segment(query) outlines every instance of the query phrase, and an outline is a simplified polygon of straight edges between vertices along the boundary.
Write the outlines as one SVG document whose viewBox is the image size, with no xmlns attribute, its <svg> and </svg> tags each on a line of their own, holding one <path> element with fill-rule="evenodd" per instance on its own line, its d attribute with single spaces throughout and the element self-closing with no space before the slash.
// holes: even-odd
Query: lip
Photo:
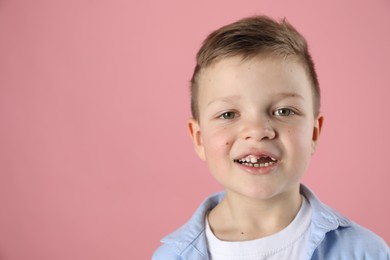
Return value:
<svg viewBox="0 0 390 260">
<path fill-rule="evenodd" d="M 251 152 L 247 152 L 242 154 L 235 159 L 234 158 L 234 162 L 240 169 L 253 175 L 263 175 L 271 173 L 275 168 L 279 166 L 280 158 L 274 154 L 264 151 L 253 151 Z M 251 155 L 257 157 L 267 156 L 276 159 L 276 161 L 274 164 L 264 167 L 254 167 L 248 166 L 238 163 L 238 160 L 246 157 L 248 156 Z"/>
<path fill-rule="evenodd" d="M 264 167 L 254 167 L 248 166 L 241 164 L 236 161 L 234 163 L 242 170 L 249 173 L 253 175 L 261 175 L 270 174 L 275 168 L 279 166 L 279 161 L 271 165 Z"/>
</svg>

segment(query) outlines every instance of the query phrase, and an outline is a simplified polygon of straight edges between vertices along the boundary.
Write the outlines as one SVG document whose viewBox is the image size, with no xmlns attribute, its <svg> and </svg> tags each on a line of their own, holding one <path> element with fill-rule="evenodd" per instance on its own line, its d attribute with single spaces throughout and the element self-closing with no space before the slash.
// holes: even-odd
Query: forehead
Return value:
<svg viewBox="0 0 390 260">
<path fill-rule="evenodd" d="M 286 57 L 264 55 L 260 55 L 246 60 L 239 56 L 224 58 L 202 70 L 198 81 L 199 85 L 198 99 L 201 102 L 219 95 L 228 94 L 228 92 L 240 92 L 240 90 L 253 88 L 259 91 L 263 94 L 269 94 L 279 92 L 295 92 L 303 95 L 307 95 L 311 96 L 311 83 L 304 67 L 297 57 L 292 56 Z"/>
</svg>

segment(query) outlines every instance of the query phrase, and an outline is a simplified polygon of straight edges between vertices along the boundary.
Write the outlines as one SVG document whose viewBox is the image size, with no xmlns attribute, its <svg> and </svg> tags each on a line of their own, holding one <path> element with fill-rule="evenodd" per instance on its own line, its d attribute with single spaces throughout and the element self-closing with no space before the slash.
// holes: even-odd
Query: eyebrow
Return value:
<svg viewBox="0 0 390 260">
<path fill-rule="evenodd" d="M 212 104 L 212 103 L 219 102 L 228 103 L 233 102 L 242 98 L 240 97 L 242 96 L 236 95 L 232 96 L 228 96 L 220 98 L 215 99 L 211 101 L 206 105 L 208 106 Z"/>
<path fill-rule="evenodd" d="M 297 98 L 303 100 L 304 100 L 304 97 L 297 93 L 291 92 L 281 92 L 283 93 L 278 93 L 277 96 L 280 96 L 282 98 Z"/>
<path fill-rule="evenodd" d="M 228 103 L 233 102 L 240 99 L 242 97 L 238 95 L 233 95 L 235 96 L 228 96 L 220 98 L 215 99 L 211 101 L 206 105 L 208 106 L 212 104 L 212 103 L 219 102 Z M 283 93 L 278 93 L 277 96 L 280 96 L 280 99 L 289 98 L 297 98 L 303 100 L 304 100 L 304 97 L 297 93 L 291 92 L 281 92 Z"/>
</svg>

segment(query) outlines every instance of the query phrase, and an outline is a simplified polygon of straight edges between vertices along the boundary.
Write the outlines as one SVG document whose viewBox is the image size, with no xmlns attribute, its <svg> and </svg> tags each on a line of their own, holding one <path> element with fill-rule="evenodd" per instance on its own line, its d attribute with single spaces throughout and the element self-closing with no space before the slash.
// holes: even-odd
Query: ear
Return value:
<svg viewBox="0 0 390 260">
<path fill-rule="evenodd" d="M 319 114 L 315 120 L 313 129 L 312 142 L 312 153 L 313 155 L 315 151 L 318 144 L 320 135 L 322 128 L 324 120 L 324 118 L 322 114 L 320 112 Z"/>
<path fill-rule="evenodd" d="M 188 130 L 193 142 L 194 147 L 196 152 L 200 158 L 200 159 L 205 160 L 205 155 L 202 137 L 201 134 L 200 126 L 198 121 L 192 118 L 188 120 L 187 124 Z"/>
</svg>

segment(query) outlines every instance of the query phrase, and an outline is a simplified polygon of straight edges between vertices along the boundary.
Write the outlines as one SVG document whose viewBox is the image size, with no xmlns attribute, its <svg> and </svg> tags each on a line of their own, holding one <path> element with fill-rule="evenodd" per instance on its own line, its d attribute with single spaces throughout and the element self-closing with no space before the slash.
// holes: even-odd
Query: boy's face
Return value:
<svg viewBox="0 0 390 260">
<path fill-rule="evenodd" d="M 313 100 L 310 82 L 302 65 L 293 58 L 269 57 L 259 56 L 249 60 L 242 61 L 241 57 L 235 57 L 225 58 L 201 72 L 199 80 L 198 104 L 199 112 L 199 121 L 191 119 L 188 124 L 189 130 L 199 157 L 207 162 L 209 168 L 214 177 L 225 187 L 225 191 L 259 199 L 269 199 L 279 195 L 287 195 L 298 190 L 300 178 L 306 170 L 317 143 L 322 123 L 322 116 L 315 117 L 313 110 Z"/>
</svg>

